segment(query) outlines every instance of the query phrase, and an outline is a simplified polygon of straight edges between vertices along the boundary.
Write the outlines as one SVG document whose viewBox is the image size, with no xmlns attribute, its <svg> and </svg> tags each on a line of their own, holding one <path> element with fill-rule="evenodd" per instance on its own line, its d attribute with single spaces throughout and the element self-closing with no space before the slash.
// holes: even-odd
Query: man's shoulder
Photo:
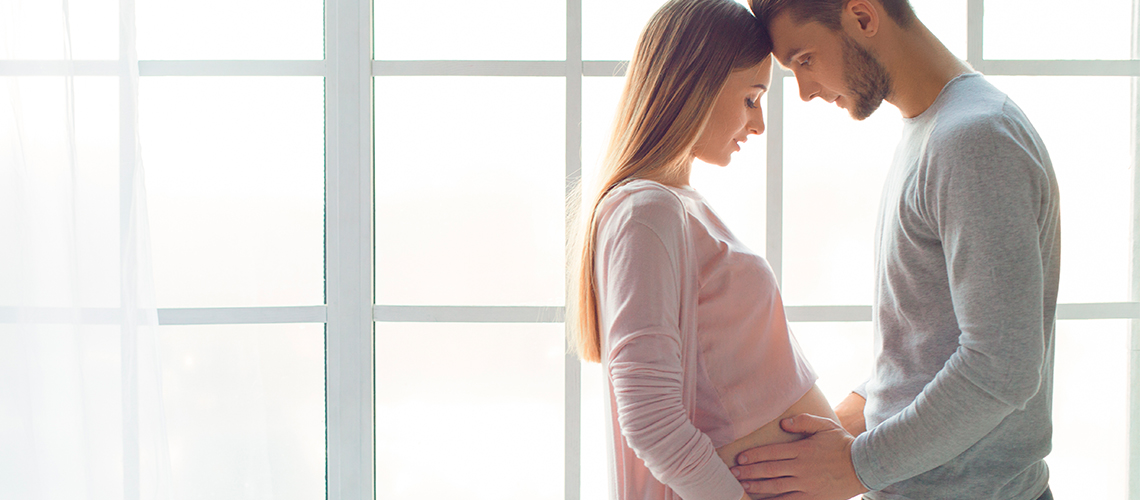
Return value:
<svg viewBox="0 0 1140 500">
<path fill-rule="evenodd" d="M 995 87 L 979 74 L 961 82 L 953 95 L 938 112 L 935 125 L 931 131 L 930 143 L 937 146 L 972 145 L 976 146 L 997 142 L 1035 140 L 1037 134 L 1027 116 L 1005 93 Z"/>
</svg>

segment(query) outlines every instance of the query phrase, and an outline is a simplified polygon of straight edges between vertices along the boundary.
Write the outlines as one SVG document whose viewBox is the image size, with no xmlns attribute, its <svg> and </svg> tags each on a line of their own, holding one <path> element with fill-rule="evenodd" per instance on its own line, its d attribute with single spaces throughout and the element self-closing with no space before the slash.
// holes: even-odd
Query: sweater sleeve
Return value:
<svg viewBox="0 0 1140 500">
<path fill-rule="evenodd" d="M 954 145 L 941 144 L 941 157 L 931 157 L 931 179 L 925 190 L 925 202 L 918 204 L 924 219 L 941 240 L 953 309 L 960 330 L 957 349 L 909 406 L 857 438 L 852 448 L 852 458 L 860 480 L 873 491 L 938 467 L 956 457 L 994 430 L 1010 413 L 1023 408 L 1038 391 L 1042 377 L 1046 335 L 1043 318 L 1044 276 L 1039 223 L 1050 188 L 1042 166 L 1005 122 L 997 121 L 954 132 Z"/>
<path fill-rule="evenodd" d="M 682 259 L 684 254 L 683 210 L 671 193 L 650 193 L 649 204 L 635 203 L 633 207 L 601 221 L 598 240 L 599 318 L 606 336 L 603 351 L 616 402 L 615 410 L 623 438 L 656 478 L 686 500 L 740 500 L 744 490 L 717 455 L 709 437 L 697 429 L 689 419 L 682 398 L 683 379 L 680 328 Z"/>
</svg>

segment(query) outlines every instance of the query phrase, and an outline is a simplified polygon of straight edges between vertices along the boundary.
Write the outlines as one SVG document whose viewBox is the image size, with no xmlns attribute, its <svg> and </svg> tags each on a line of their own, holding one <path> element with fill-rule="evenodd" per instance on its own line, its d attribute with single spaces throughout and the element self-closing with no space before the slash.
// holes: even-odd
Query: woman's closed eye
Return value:
<svg viewBox="0 0 1140 500">
<path fill-rule="evenodd" d="M 750 97 L 746 97 L 745 101 L 748 108 L 753 109 L 757 108 L 757 101 Z"/>
</svg>

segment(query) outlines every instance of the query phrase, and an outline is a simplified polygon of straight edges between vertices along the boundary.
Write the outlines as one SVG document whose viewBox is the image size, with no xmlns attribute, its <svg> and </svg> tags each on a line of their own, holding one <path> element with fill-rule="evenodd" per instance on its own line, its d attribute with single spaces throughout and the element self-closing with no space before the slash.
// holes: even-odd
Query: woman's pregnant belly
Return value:
<svg viewBox="0 0 1140 500">
<path fill-rule="evenodd" d="M 838 418 L 817 386 L 813 385 L 811 389 L 799 400 L 790 407 L 779 417 L 747 435 L 735 441 L 717 449 L 718 455 L 729 467 L 737 465 L 736 456 L 743 451 L 760 446 L 770 444 L 791 442 L 804 438 L 802 434 L 794 434 L 784 431 L 780 426 L 780 420 L 799 414 L 805 413 L 828 418 L 838 422 Z"/>
</svg>

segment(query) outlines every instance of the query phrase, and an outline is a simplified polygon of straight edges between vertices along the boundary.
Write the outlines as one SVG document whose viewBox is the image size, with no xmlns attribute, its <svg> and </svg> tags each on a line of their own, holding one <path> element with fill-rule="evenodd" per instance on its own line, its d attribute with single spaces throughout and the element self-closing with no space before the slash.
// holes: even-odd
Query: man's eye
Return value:
<svg viewBox="0 0 1140 500">
<path fill-rule="evenodd" d="M 811 59 L 810 57 L 806 57 L 800 62 L 800 66 L 806 66 L 810 63 Z"/>
</svg>

